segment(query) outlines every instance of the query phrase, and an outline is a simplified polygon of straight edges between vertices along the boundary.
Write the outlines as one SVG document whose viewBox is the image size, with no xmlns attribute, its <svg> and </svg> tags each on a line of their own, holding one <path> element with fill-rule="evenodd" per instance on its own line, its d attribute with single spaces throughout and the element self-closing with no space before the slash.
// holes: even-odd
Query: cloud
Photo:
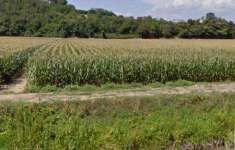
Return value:
<svg viewBox="0 0 235 150">
<path fill-rule="evenodd" d="M 188 17 L 196 18 L 201 16 L 208 12 L 214 12 L 219 15 L 222 16 L 226 17 L 230 19 L 235 19 L 235 14 L 234 16 L 233 11 L 235 8 L 235 0 L 141 0 L 144 2 L 148 4 L 152 5 L 152 10 L 150 10 L 149 14 L 153 15 L 156 17 L 161 17 L 169 19 L 181 19 L 190 18 Z"/>
</svg>

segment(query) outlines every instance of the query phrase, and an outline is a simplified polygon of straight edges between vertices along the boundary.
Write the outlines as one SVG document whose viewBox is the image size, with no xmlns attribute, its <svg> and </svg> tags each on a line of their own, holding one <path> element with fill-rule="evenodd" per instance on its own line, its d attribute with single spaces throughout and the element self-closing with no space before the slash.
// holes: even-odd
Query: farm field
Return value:
<svg viewBox="0 0 235 150">
<path fill-rule="evenodd" d="M 205 82 L 230 80 L 234 80 L 234 45 L 232 40 L 226 40 L 222 41 L 212 40 L 203 41 L 197 40 L 141 40 L 137 39 L 131 40 L 104 40 L 64 39 L 59 39 L 52 43 L 44 45 L 37 49 L 29 59 L 26 69 L 26 73 L 29 83 L 40 86 L 53 85 L 61 87 L 68 85 L 79 85 L 90 84 L 99 85 L 107 83 L 141 83 L 146 84 L 156 82 L 160 82 L 164 83 L 169 81 L 184 80 Z"/>
<path fill-rule="evenodd" d="M 133 39 L 123 40 L 63 38 L 41 38 L 1 37 L 0 42 L 0 124 L 0 148 L 7 149 L 72 149 L 129 149 L 133 150 L 140 149 L 208 149 L 223 148 L 232 149 L 235 118 L 234 112 L 235 86 L 235 40 L 196 40 L 168 39 L 151 40 Z"/>
<path fill-rule="evenodd" d="M 0 57 L 2 57 L 4 56 L 12 53 L 15 52 L 27 49 L 28 48 L 37 46 L 52 42 L 53 41 L 57 39 L 55 38 L 43 38 L 25 37 L 0 37 Z"/>
<path fill-rule="evenodd" d="M 72 38 L 68 39 L 52 39 L 35 38 L 28 39 L 29 48 L 22 50 L 23 46 L 14 52 L 10 49 L 11 54 L 5 57 L 0 60 L 1 65 L 0 82 L 6 83 L 13 79 L 13 76 L 24 72 L 29 84 L 37 86 L 45 86 L 50 85 L 59 87 L 63 87 L 69 85 L 77 85 L 81 86 L 86 84 L 99 86 L 103 84 L 112 83 L 118 84 L 129 83 L 139 83 L 146 84 L 158 82 L 165 83 L 170 81 L 185 80 L 196 82 L 214 82 L 230 80 L 235 80 L 235 59 L 234 40 L 145 40 L 138 39 L 124 40 L 113 40 L 83 39 Z M 13 50 L 18 43 L 12 45 Z M 22 44 L 27 40 L 23 37 Z M 20 38 L 16 40 L 20 41 Z"/>
</svg>

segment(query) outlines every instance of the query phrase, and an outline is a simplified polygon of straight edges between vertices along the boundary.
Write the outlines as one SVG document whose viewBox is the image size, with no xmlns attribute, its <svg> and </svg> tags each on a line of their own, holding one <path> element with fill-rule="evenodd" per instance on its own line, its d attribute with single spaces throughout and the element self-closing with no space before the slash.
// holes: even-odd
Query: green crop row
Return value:
<svg viewBox="0 0 235 150">
<path fill-rule="evenodd" d="M 21 73 L 28 59 L 37 48 L 30 48 L 23 51 L 12 53 L 11 55 L 1 58 L 0 59 L 0 84 L 3 83 L 7 83 L 11 81 L 16 75 Z"/>
<path fill-rule="evenodd" d="M 235 80 L 235 60 L 223 58 L 224 57 L 194 57 L 188 58 L 170 57 L 172 58 L 153 55 L 145 55 L 141 56 L 137 55 L 110 55 L 87 56 L 80 56 L 65 58 L 67 57 L 53 57 L 55 58 L 48 57 L 38 58 L 30 60 L 27 69 L 27 75 L 30 83 L 42 86 L 49 84 L 51 85 L 62 86 L 70 84 L 78 84 L 76 85 L 91 84 L 100 85 L 106 83 L 134 83 L 132 82 L 141 83 L 164 82 L 178 80 L 186 80 L 198 82 L 199 81 L 214 81 Z"/>
</svg>

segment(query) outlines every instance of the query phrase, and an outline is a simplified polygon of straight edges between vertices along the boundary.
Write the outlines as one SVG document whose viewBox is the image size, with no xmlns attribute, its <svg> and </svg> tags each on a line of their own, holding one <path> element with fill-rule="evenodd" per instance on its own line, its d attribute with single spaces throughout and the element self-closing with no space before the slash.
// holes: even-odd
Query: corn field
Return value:
<svg viewBox="0 0 235 150">
<path fill-rule="evenodd" d="M 28 59 L 35 51 L 35 50 L 39 48 L 37 47 L 33 48 L 29 48 L 25 50 L 13 53 L 10 55 L 3 58 L 0 58 L 0 84 L 4 83 L 8 83 L 12 81 L 18 74 L 22 73 L 23 70 L 25 65 L 26 65 Z"/>
<path fill-rule="evenodd" d="M 54 41 L 58 39 L 54 38 L 45 38 L 27 37 L 0 37 L 0 58 L 4 57 L 11 54 L 15 52 L 17 52 L 30 48 L 35 47 L 49 43 L 50 43 Z"/>
<path fill-rule="evenodd" d="M 232 46 L 233 40 L 229 41 L 224 40 L 225 44 L 220 41 L 212 40 L 205 41 L 189 40 L 140 40 L 136 39 L 132 40 L 97 40 L 93 39 L 89 40 L 79 39 L 63 39 L 41 47 L 30 59 L 27 66 L 27 73 L 28 81 L 32 84 L 43 86 L 48 84 L 62 87 L 66 85 L 73 84 L 79 85 L 90 84 L 99 85 L 107 83 L 131 83 L 133 82 L 146 84 L 156 82 L 164 82 L 178 80 L 186 80 L 198 82 L 205 81 L 209 82 L 229 80 L 235 80 L 235 47 Z"/>
<path fill-rule="evenodd" d="M 198 82 L 204 81 L 209 82 L 230 80 L 235 81 L 235 40 L 143 40 L 139 39 L 123 40 L 79 39 L 72 38 L 68 39 L 51 38 L 45 39 L 40 38 L 31 40 L 23 38 L 23 43 L 29 42 L 20 48 L 19 44 L 21 39 L 15 38 L 16 42 L 8 45 L 13 48 L 18 45 L 19 49 L 14 51 L 12 50 L 6 51 L 6 44 L 1 44 L 0 49 L 4 50 L 5 54 L 0 57 L 0 83 L 5 83 L 10 81 L 18 74 L 22 72 L 26 72 L 28 83 L 40 86 L 51 85 L 55 85 L 61 87 L 72 84 L 79 85 L 90 84 L 99 85 L 107 83 L 141 83 L 146 84 L 156 82 L 160 82 L 164 83 L 169 81 L 180 80 L 186 80 Z M 4 39 L 6 43 L 10 42 L 6 39 Z"/>
</svg>

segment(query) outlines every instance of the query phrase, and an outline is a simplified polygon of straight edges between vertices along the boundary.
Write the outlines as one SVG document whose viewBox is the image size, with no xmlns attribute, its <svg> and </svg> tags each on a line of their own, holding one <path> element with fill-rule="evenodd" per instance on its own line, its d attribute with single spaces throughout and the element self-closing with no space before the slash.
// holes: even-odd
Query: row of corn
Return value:
<svg viewBox="0 0 235 150">
<path fill-rule="evenodd" d="M 214 81 L 235 80 L 235 60 L 216 56 L 212 57 L 195 56 L 191 57 L 183 57 L 173 56 L 165 57 L 150 54 L 140 55 L 125 55 L 105 54 L 103 55 L 83 55 L 72 57 L 73 56 L 67 57 L 42 57 L 32 58 L 29 62 L 27 68 L 27 75 L 29 82 L 36 85 L 43 86 L 48 84 L 62 87 L 66 85 L 73 84 L 79 85 L 90 84 L 98 85 L 106 83 L 131 83 L 133 82 L 146 84 L 156 82 L 163 82 L 178 80 L 186 80 L 198 82 L 199 81 L 207 81 L 211 82 Z"/>
<path fill-rule="evenodd" d="M 0 84 L 7 83 L 11 82 L 14 78 L 22 72 L 24 67 L 27 63 L 28 58 L 29 58 L 38 47 L 34 47 L 36 48 L 31 48 L 21 51 L 13 53 L 8 56 L 1 58 L 0 59 Z"/>
</svg>

